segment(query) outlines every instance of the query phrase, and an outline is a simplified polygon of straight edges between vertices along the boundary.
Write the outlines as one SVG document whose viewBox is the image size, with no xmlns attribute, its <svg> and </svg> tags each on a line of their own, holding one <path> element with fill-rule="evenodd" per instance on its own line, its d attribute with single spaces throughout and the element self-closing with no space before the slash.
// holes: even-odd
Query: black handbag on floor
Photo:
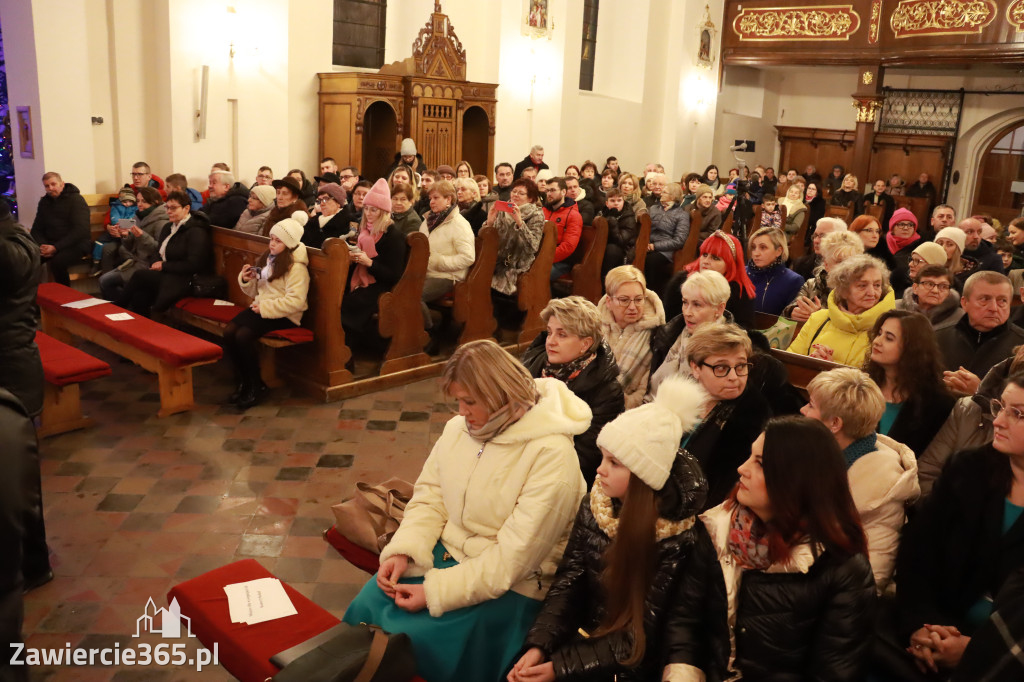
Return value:
<svg viewBox="0 0 1024 682">
<path fill-rule="evenodd" d="M 213 274 L 194 274 L 190 281 L 190 285 L 193 297 L 200 298 L 207 298 L 222 299 L 226 297 L 228 292 L 228 288 L 226 280 L 219 275 Z"/>
<path fill-rule="evenodd" d="M 410 638 L 405 633 L 389 634 L 376 626 L 340 624 L 302 643 L 273 656 L 270 661 L 283 669 L 271 679 L 275 682 L 406 682 L 416 675 L 415 658 Z"/>
</svg>

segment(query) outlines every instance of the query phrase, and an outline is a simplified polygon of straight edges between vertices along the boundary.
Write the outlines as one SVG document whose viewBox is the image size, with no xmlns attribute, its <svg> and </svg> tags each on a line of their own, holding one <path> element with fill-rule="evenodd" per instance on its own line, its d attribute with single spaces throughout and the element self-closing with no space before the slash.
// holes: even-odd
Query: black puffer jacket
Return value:
<svg viewBox="0 0 1024 682">
<path fill-rule="evenodd" d="M 687 664 L 709 672 L 708 666 L 728 657 L 728 632 L 720 615 L 725 608 L 724 591 L 708 589 L 720 571 L 711 539 L 700 520 L 688 529 L 657 541 L 657 568 L 646 598 L 644 626 L 646 638 L 645 656 L 637 667 L 626 669 L 619 661 L 628 657 L 634 644 L 631 636 L 621 631 L 600 637 L 582 638 L 579 629 L 592 634 L 600 625 L 606 614 L 601 579 L 603 556 L 611 541 L 591 509 L 591 493 L 583 499 L 565 553 L 543 606 L 525 641 L 525 648 L 539 647 L 552 662 L 556 678 L 593 681 L 617 679 L 622 682 L 661 679 L 661 671 L 668 664 Z M 696 461 L 685 451 L 680 451 L 666 485 L 656 494 L 662 519 L 677 522 L 693 516 L 703 505 L 707 485 Z"/>
<path fill-rule="evenodd" d="M 603 426 L 625 410 L 624 394 L 618 379 L 619 372 L 612 351 L 605 341 L 597 350 L 596 358 L 577 376 L 566 384 L 575 395 L 585 401 L 591 409 L 593 414 L 590 427 L 584 433 L 574 437 L 574 442 L 583 475 L 588 487 L 592 486 L 602 457 L 596 443 L 597 436 Z M 533 377 L 539 378 L 547 360 L 546 347 L 547 332 L 543 331 L 520 358 Z"/>
<path fill-rule="evenodd" d="M 34 427 L 23 406 L 12 393 L 0 388 L 0 439 L 3 443 L 1 458 L 4 474 L 0 490 L 0 544 L 5 550 L 0 556 L 0 634 L 12 645 L 21 642 L 21 629 L 23 614 L 23 549 L 26 516 L 29 509 L 26 480 L 30 478 L 29 468 L 34 465 L 38 482 L 37 438 Z M 19 681 L 28 679 L 27 666 L 8 666 L 6 657 L 0 668 L 0 681 Z"/>
<path fill-rule="evenodd" d="M 211 273 L 213 260 L 212 241 L 210 233 L 210 221 L 204 213 L 199 212 L 190 215 L 189 220 L 184 223 L 167 243 L 163 260 L 162 272 L 167 275 L 175 275 L 189 278 L 193 275 Z M 161 244 L 170 235 L 172 223 L 168 222 L 161 231 L 156 243 Z"/>
<path fill-rule="evenodd" d="M 619 246 L 623 251 L 627 262 L 632 263 L 635 255 L 635 245 L 638 234 L 637 223 L 633 207 L 626 201 L 621 210 L 615 210 L 605 207 L 600 210 L 597 215 L 604 217 L 608 224 L 608 243 Z"/>
<path fill-rule="evenodd" d="M 76 250 L 86 255 L 91 249 L 91 240 L 89 218 L 89 209 L 77 186 L 66 182 L 61 194 L 56 197 L 45 195 L 38 202 L 36 215 L 31 230 L 31 236 L 39 245 L 48 244 L 54 246 L 57 251 Z"/>
<path fill-rule="evenodd" d="M 43 394 L 43 374 L 38 349 L 35 343 L 35 332 L 39 322 L 39 313 L 36 302 L 40 254 L 38 246 L 20 224 L 16 223 L 8 212 L 0 221 L 0 322 L 0 375 L 0 386 L 9 390 L 21 400 L 30 415 L 36 416 L 42 410 Z"/>
<path fill-rule="evenodd" d="M 217 198 L 210 198 L 203 207 L 202 211 L 209 220 L 210 225 L 228 228 L 234 228 L 240 217 L 247 207 L 249 189 L 237 181 L 224 196 Z"/>
</svg>

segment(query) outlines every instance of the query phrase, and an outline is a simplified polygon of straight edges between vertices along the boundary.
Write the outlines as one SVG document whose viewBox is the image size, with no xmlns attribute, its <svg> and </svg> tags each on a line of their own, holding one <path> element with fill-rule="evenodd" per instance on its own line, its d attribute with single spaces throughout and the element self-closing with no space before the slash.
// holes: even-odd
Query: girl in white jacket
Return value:
<svg viewBox="0 0 1024 682">
<path fill-rule="evenodd" d="M 533 379 L 524 367 L 492 340 L 482 340 L 460 346 L 448 361 L 441 381 L 446 394 L 457 401 L 459 414 L 450 420 L 425 463 L 399 529 L 382 552 L 379 573 L 364 586 L 343 617 L 348 624 L 372 623 L 389 632 L 406 632 L 413 642 L 419 675 L 431 682 L 497 680 L 511 664 L 540 606 L 565 547 L 573 518 L 586 489 L 571 438 L 589 428 L 591 409 L 557 379 Z"/>
<path fill-rule="evenodd" d="M 303 312 L 307 309 L 307 296 L 309 287 L 308 260 L 305 246 L 301 242 L 303 226 L 309 218 L 303 211 L 295 211 L 291 217 L 278 222 L 271 228 L 269 247 L 256 266 L 245 265 L 239 274 L 238 280 L 243 292 L 253 298 L 252 304 L 236 316 L 228 326 L 223 337 L 225 351 L 234 365 L 238 386 L 228 400 L 243 410 L 259 403 L 265 396 L 268 389 L 261 379 L 259 364 L 259 338 L 268 333 L 299 326 Z"/>
</svg>

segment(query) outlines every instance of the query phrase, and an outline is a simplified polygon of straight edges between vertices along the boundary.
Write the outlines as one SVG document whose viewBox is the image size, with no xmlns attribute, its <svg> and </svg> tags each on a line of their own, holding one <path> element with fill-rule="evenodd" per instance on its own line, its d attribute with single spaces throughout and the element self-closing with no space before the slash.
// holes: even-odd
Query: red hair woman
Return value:
<svg viewBox="0 0 1024 682">
<path fill-rule="evenodd" d="M 747 274 L 742 244 L 738 238 L 717 229 L 701 243 L 698 258 L 686 266 L 685 270 L 674 276 L 667 285 L 663 299 L 667 320 L 680 313 L 682 304 L 680 287 L 690 273 L 711 270 L 718 272 L 724 276 L 729 283 L 731 293 L 725 308 L 733 315 L 735 322 L 745 328 L 751 328 L 754 321 L 755 286 Z"/>
</svg>

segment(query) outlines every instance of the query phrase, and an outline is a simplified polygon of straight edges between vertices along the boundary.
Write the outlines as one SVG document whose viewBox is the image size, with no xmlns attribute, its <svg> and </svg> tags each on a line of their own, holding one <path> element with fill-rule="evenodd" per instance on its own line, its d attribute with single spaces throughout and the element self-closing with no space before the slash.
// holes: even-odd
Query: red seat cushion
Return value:
<svg viewBox="0 0 1024 682">
<path fill-rule="evenodd" d="M 112 374 L 109 364 L 82 351 L 57 340 L 41 332 L 36 332 L 36 342 L 40 353 L 45 380 L 49 383 L 60 387 L 85 381 Z"/>
<path fill-rule="evenodd" d="M 314 337 L 313 331 L 302 327 L 296 327 L 269 332 L 266 336 L 274 338 L 280 338 L 297 344 L 313 342 Z"/>
<path fill-rule="evenodd" d="M 197 316 L 226 323 L 231 321 L 237 315 L 245 309 L 240 306 L 234 304 L 228 305 L 215 305 L 216 299 L 208 298 L 198 298 L 186 297 L 176 302 L 176 307 Z"/>
<path fill-rule="evenodd" d="M 107 334 L 121 342 L 130 345 L 171 365 L 177 367 L 218 360 L 222 355 L 221 347 L 136 314 L 132 313 L 134 319 L 125 321 L 113 321 L 107 318 L 107 314 L 127 312 L 121 308 L 110 303 L 105 303 L 82 309 L 64 308 L 63 304 L 90 297 L 67 286 L 54 283 L 45 283 L 38 286 L 37 301 L 43 309 L 57 315 L 71 319 Z"/>
<path fill-rule="evenodd" d="M 351 542 L 337 530 L 335 526 L 331 526 L 324 534 L 325 540 L 337 550 L 341 556 L 354 566 L 374 575 L 379 569 L 379 556 Z"/>
<path fill-rule="evenodd" d="M 280 670 L 269 660 L 274 654 L 299 644 L 341 622 L 337 618 L 286 584 L 284 587 L 298 614 L 253 625 L 231 622 L 224 586 L 273 576 L 254 559 L 247 559 L 223 566 L 173 587 L 167 594 L 168 602 L 176 598 L 182 614 L 190 618 L 192 631 L 207 648 L 212 649 L 214 642 L 218 643 L 220 664 L 229 672 L 243 682 L 261 682 L 275 675 Z"/>
</svg>

